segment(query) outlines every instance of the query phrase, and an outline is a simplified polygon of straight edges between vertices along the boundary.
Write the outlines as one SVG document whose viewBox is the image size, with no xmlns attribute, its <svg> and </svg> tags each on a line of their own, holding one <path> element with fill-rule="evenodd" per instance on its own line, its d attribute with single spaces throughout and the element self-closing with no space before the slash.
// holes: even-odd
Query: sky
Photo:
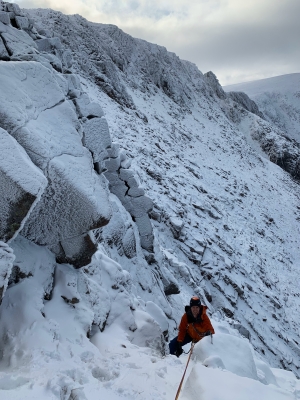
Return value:
<svg viewBox="0 0 300 400">
<path fill-rule="evenodd" d="M 130 35 L 164 46 L 170 51 L 174 52 L 181 58 L 195 63 L 202 72 L 213 71 L 217 76 L 222 85 L 232 84 L 286 74 L 300 72 L 300 47 L 299 43 L 300 31 L 299 17 L 300 13 L 300 0 L 294 0 L 151 0 L 71 0 L 15 0 L 23 8 L 50 8 L 61 11 L 66 14 L 79 14 L 91 21 L 114 24 Z"/>
</svg>

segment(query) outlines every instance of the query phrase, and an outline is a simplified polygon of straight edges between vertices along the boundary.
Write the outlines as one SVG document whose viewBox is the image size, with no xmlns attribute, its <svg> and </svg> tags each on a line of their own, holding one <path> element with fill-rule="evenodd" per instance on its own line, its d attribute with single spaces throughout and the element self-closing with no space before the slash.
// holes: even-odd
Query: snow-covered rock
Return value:
<svg viewBox="0 0 300 400">
<path fill-rule="evenodd" d="M 221 367 L 237 375 L 257 380 L 257 371 L 251 349 L 247 340 L 220 333 L 213 335 L 213 343 L 210 337 L 203 338 L 195 347 L 193 354 L 197 362 L 201 362 L 204 366 L 212 368 L 219 368 Z"/>
<path fill-rule="evenodd" d="M 12 12 L 17 16 L 21 16 L 22 14 L 22 12 L 18 4 L 14 3 L 9 3 L 8 1 L 5 5 L 5 10 L 8 12 Z"/>
<path fill-rule="evenodd" d="M 11 274 L 12 269 L 13 265 L 13 262 L 15 258 L 13 251 L 7 244 L 1 241 L 0 242 L 0 306 L 4 295 L 8 285 L 8 281 Z"/>
<path fill-rule="evenodd" d="M 0 66 L 2 73 L 1 110 L 2 116 L 1 125 L 6 128 L 23 147 L 37 166 L 41 168 L 48 180 L 48 186 L 35 211 L 27 221 L 21 233 L 36 243 L 50 246 L 57 254 L 60 260 L 81 260 L 77 265 L 84 265 L 96 249 L 88 237 L 81 239 L 91 229 L 102 226 L 107 223 L 110 217 L 110 207 L 108 202 L 106 185 L 103 178 L 94 171 L 91 156 L 87 149 L 83 147 L 81 139 L 81 126 L 74 108 L 67 100 L 61 88 L 61 79 L 56 79 L 56 73 L 35 62 L 21 62 L 13 64 L 4 63 Z M 74 238 L 74 246 L 69 242 Z M 35 83 L 40 81 L 39 86 Z M 14 64 L 14 68 L 9 67 Z"/>
<path fill-rule="evenodd" d="M 300 118 L 300 101 L 299 97 L 300 83 L 300 73 L 294 73 L 260 80 L 232 85 L 224 87 L 224 91 L 238 91 L 245 92 L 258 106 L 268 121 L 274 124 L 290 138 L 300 142 L 299 128 Z"/>
<path fill-rule="evenodd" d="M 0 22 L 6 25 L 9 25 L 10 24 L 10 20 L 9 15 L 7 12 L 1 11 L 0 12 Z"/>
<path fill-rule="evenodd" d="M 299 129 L 300 119 L 300 103 L 299 99 L 300 81 L 300 74 L 298 73 L 228 86 L 224 88 L 227 91 L 236 90 L 245 92 L 252 100 L 252 104 L 241 100 L 241 95 L 245 98 L 245 94 L 234 92 L 227 93 L 233 100 L 237 101 L 250 111 L 255 113 L 260 116 L 262 112 L 266 121 L 258 120 L 251 124 L 244 122 L 242 123 L 250 130 L 252 138 L 258 142 L 265 153 L 269 156 L 271 161 L 275 163 L 290 173 L 295 178 L 299 181 L 300 149 L 300 133 Z M 260 111 L 258 112 L 257 105 Z"/>
<path fill-rule="evenodd" d="M 18 142 L 4 130 L 0 127 L 0 144 L 2 156 L 0 162 L 0 184 L 1 188 L 0 201 L 0 236 L 1 240 L 7 241 L 13 238 L 24 225 L 24 220 L 33 208 L 35 204 L 40 198 L 48 183 L 46 178 L 40 169 L 35 166 Z"/>
<path fill-rule="evenodd" d="M 14 56 L 16 57 L 23 54 L 35 54 L 38 52 L 36 43 L 34 41 L 27 33 L 22 30 L 16 29 L 9 25 L 5 25 L 0 21 L 0 34 L 5 44 L 7 50 L 10 56 Z"/>
<path fill-rule="evenodd" d="M 104 116 L 103 110 L 102 110 L 100 105 L 97 103 L 91 103 L 91 102 L 87 94 L 83 94 L 80 98 L 75 99 L 75 103 L 77 111 L 79 117 L 91 118 L 98 117 L 100 118 Z"/>
<path fill-rule="evenodd" d="M 226 94 L 231 98 L 231 99 L 239 104 L 247 110 L 252 113 L 255 114 L 264 119 L 264 115 L 263 114 L 259 109 L 256 103 L 252 100 L 243 92 L 230 92 Z"/>
</svg>

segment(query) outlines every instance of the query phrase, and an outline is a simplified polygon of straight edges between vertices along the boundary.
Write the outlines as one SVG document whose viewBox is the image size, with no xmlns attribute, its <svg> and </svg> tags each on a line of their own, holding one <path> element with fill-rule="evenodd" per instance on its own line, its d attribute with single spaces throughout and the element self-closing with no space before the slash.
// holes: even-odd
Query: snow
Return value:
<svg viewBox="0 0 300 400">
<path fill-rule="evenodd" d="M 299 186 L 288 173 L 270 161 L 251 134 L 252 127 L 258 125 L 276 131 L 276 127 L 237 106 L 227 98 L 213 73 L 203 75 L 193 64 L 183 61 L 162 47 L 132 38 L 114 26 L 89 23 L 79 16 L 68 16 L 49 10 L 30 10 L 39 33 L 21 31 L 0 23 L 0 33 L 13 32 L 12 45 L 31 61 L 0 62 L 0 100 L 2 145 L 10 162 L 1 161 L 5 172 L 35 193 L 45 190 L 23 221 L 24 228 L 7 243 L 0 242 L 0 288 L 4 294 L 0 310 L 0 397 L 9 400 L 39 399 L 81 400 L 112 399 L 173 400 L 189 357 L 186 353 L 179 358 L 168 354 L 167 341 L 176 336 L 179 321 L 192 295 L 198 295 L 206 305 L 216 334 L 197 343 L 187 371 L 180 398 L 188 400 L 244 400 L 256 398 L 267 400 L 300 399 L 299 368 L 300 353 L 299 340 Z M 71 263 L 86 237 L 93 255 L 77 269 Z M 42 40 L 48 53 L 30 55 L 32 38 Z M 65 57 L 71 73 L 62 74 L 53 69 L 47 59 L 60 71 Z M 43 35 L 48 30 L 55 37 L 45 42 Z M 63 249 L 70 263 L 57 257 Z M 14 166 L 14 154 L 19 154 L 20 165 Z M 141 243 L 148 240 L 148 251 Z"/>
<path fill-rule="evenodd" d="M 244 377 L 236 378 L 238 377 L 230 372 L 217 369 L 212 370 L 199 365 L 196 365 L 190 373 L 183 392 L 182 399 L 196 400 L 200 398 L 206 400 L 237 400 L 241 399 L 246 400 L 250 400 L 257 398 L 268 400 L 295 399 L 295 396 L 293 392 L 289 392 L 271 385 L 266 386 L 254 380 Z"/>
<path fill-rule="evenodd" d="M 146 400 L 155 399 L 167 400 L 174 398 L 188 355 L 183 355 L 181 359 L 168 355 L 164 358 L 153 348 L 145 347 L 141 340 L 147 340 L 156 338 L 155 326 L 147 314 L 139 309 L 134 312 L 137 328 L 130 336 L 124 328 L 128 321 L 113 317 L 105 330 L 94 332 L 90 343 L 84 332 L 84 327 L 92 317 L 84 304 L 80 305 L 83 299 L 76 289 L 76 281 L 82 273 L 66 265 L 56 267 L 56 284 L 51 300 L 43 307 L 36 273 L 28 280 L 11 288 L 2 312 L 8 313 L 1 316 L 1 337 L 4 331 L 11 333 L 6 344 L 5 358 L 1 360 L 0 389 L 7 400 L 15 400 L 26 398 L 38 399 L 40 395 L 45 399 L 68 398 L 74 390 L 81 390 L 82 398 L 95 400 L 102 396 L 111 399 L 142 398 Z M 202 400 L 227 399 L 251 399 L 258 397 L 266 400 L 296 399 L 300 385 L 291 372 L 272 370 L 276 376 L 275 382 L 265 384 L 258 382 L 251 347 L 247 340 L 239 338 L 228 330 L 228 334 L 218 332 L 214 337 L 213 345 L 209 337 L 205 338 L 195 346 L 194 355 L 188 369 L 187 377 L 183 386 L 181 398 L 190 400 L 199 399 L 199 392 Z M 99 252 L 93 262 L 102 264 L 100 276 L 94 268 L 90 271 L 93 280 L 101 281 L 104 287 L 109 288 L 108 281 L 119 275 L 121 279 L 122 271 L 117 264 Z M 51 272 L 45 268 L 45 262 L 54 263 L 50 253 L 39 249 L 40 261 L 35 261 L 37 268 L 44 268 L 44 273 Z M 23 240 L 16 244 L 22 250 L 17 257 L 18 264 L 31 262 L 24 259 L 26 246 L 34 247 L 27 241 Z M 127 302 L 117 296 L 113 313 L 124 313 Z M 75 297 L 81 301 L 67 304 L 62 297 L 70 299 Z M 15 318 L 8 317 L 14 311 Z M 40 272 L 39 280 L 45 275 Z M 40 309 L 48 318 L 42 316 Z M 47 340 L 50 335 L 52 341 Z"/>
<path fill-rule="evenodd" d="M 252 353 L 247 340 L 238 338 L 231 335 L 223 334 L 219 333 L 213 337 L 213 345 L 208 337 L 204 338 L 199 345 L 195 347 L 194 354 L 198 362 L 202 362 L 203 365 L 213 367 L 216 360 L 217 364 L 221 365 L 227 370 L 237 375 L 257 380 L 257 372 Z M 213 357 L 218 357 L 217 360 Z"/>
</svg>

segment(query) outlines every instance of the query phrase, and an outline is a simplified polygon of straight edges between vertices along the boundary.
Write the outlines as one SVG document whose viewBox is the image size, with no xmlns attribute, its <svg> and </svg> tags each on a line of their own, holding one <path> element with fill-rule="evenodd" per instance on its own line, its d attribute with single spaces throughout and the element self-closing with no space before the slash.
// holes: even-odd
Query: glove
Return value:
<svg viewBox="0 0 300 400">
<path fill-rule="evenodd" d="M 180 342 L 177 342 L 176 351 L 175 349 L 175 354 L 177 357 L 181 357 L 180 356 L 183 352 L 182 346 Z"/>
</svg>

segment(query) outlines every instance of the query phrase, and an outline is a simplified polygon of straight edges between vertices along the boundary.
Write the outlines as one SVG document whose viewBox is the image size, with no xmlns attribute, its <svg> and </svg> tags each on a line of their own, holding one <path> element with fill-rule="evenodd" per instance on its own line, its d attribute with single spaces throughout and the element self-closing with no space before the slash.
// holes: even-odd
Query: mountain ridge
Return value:
<svg viewBox="0 0 300 400">
<path fill-rule="evenodd" d="M 138 61 L 133 65 L 125 63 L 124 71 L 119 69 L 119 81 L 123 80 L 125 86 L 137 109 L 138 117 L 135 110 L 130 108 L 126 111 L 113 106 L 114 100 L 113 96 L 108 95 L 112 101 L 108 100 L 93 89 L 89 93 L 99 99 L 106 113 L 112 136 L 128 151 L 134 156 L 133 162 L 145 189 L 150 196 L 154 201 L 154 210 L 158 218 L 165 219 L 166 226 L 170 226 L 172 233 L 179 238 L 179 242 L 183 240 L 185 223 L 183 217 L 187 213 L 185 201 L 181 200 L 179 207 L 167 206 L 167 210 L 161 210 L 160 202 L 163 200 L 157 196 L 161 186 L 170 188 L 164 190 L 166 193 L 164 202 L 168 202 L 173 203 L 172 197 L 178 201 L 180 197 L 176 188 L 167 177 L 168 175 L 173 179 L 172 173 L 167 173 L 168 169 L 172 171 L 171 163 L 164 161 L 164 155 L 171 151 L 172 136 L 175 135 L 178 139 L 181 138 L 183 148 L 187 151 L 190 145 L 189 142 L 194 140 L 194 136 L 185 125 L 185 120 L 191 119 L 189 123 L 196 124 L 194 130 L 198 126 L 202 131 L 207 132 L 209 139 L 214 146 L 218 146 L 217 140 L 210 134 L 214 132 L 216 123 L 224 126 L 222 133 L 223 137 L 234 145 L 236 151 L 240 151 L 246 159 L 248 150 L 251 159 L 253 153 L 249 148 L 244 155 L 242 149 L 246 149 L 243 136 L 234 127 L 236 123 L 237 128 L 242 125 L 247 126 L 247 121 L 262 127 L 268 131 L 271 127 L 259 118 L 253 117 L 251 113 L 244 114 L 243 108 L 239 108 L 236 102 L 230 103 L 213 73 L 204 75 L 198 70 L 193 76 L 189 73 L 187 78 L 182 81 L 184 75 L 180 75 L 180 83 L 172 76 L 168 78 L 169 86 L 161 84 L 165 76 L 164 70 L 161 66 L 144 72 Z M 202 251 L 200 245 L 199 254 L 194 251 L 197 244 L 190 244 L 191 251 L 187 245 L 187 249 L 182 244 L 179 251 L 177 243 L 170 242 L 171 246 L 178 249 L 180 254 L 179 259 L 182 257 L 188 264 L 193 263 L 205 262 L 205 256 L 203 259 L 203 253 L 205 237 L 209 236 L 210 228 L 206 234 L 201 233 L 202 239 Z M 145 42 L 138 41 L 136 46 L 142 46 L 141 66 L 146 60 L 152 60 L 147 65 L 153 66 L 152 59 L 155 67 L 159 59 L 155 49 L 160 47 L 148 43 L 145 49 Z M 212 219 L 218 220 L 222 214 L 219 208 L 210 201 L 209 206 L 192 201 L 191 203 L 197 205 L 191 207 L 198 212 L 196 206 L 201 210 L 199 215 L 208 213 Z M 114 31 L 115 49 L 121 48 L 128 38 L 133 47 L 133 40 L 114 27 Z M 186 165 L 187 161 L 186 159 L 181 167 L 187 174 L 197 180 L 201 179 L 201 173 L 198 166 Z M 218 284 L 210 285 L 212 279 L 210 274 L 205 271 L 201 272 L 208 277 L 206 284 L 207 288 L 205 289 L 209 298 L 212 296 L 208 287 L 211 287 L 215 294 L 215 288 L 224 293 L 228 290 L 226 283 L 224 289 Z M 225 236 L 217 240 L 219 248 L 228 258 L 232 252 L 231 248 L 232 244 L 228 245 L 228 240 Z M 186 97 L 176 97 L 176 94 L 182 86 L 183 81 L 192 91 L 194 84 L 195 89 L 189 95 L 193 101 Z M 236 304 L 229 295 L 223 307 L 229 317 L 233 315 L 231 310 L 232 304 Z M 126 59 L 136 53 L 131 49 L 130 55 L 128 56 L 122 47 L 121 52 L 122 57 L 115 54 L 114 59 Z M 157 121 L 160 127 L 156 135 L 154 127 L 149 126 L 150 120 Z M 142 132 L 146 132 L 143 135 L 143 145 L 135 149 L 136 143 Z M 238 292 L 242 292 L 232 278 L 224 276 L 225 281 L 230 282 L 237 288 Z M 172 227 L 172 215 L 181 221 L 178 227 Z M 203 187 L 195 190 L 203 196 L 203 192 L 210 192 L 207 187 Z M 155 156 L 159 162 L 150 163 L 145 159 L 148 157 Z M 147 110 L 152 102 L 154 109 L 151 117 L 147 114 Z M 190 234 L 188 233 L 184 243 L 193 243 L 196 239 L 189 238 Z M 52 24 L 55 18 L 61 18 L 56 16 L 51 23 L 51 18 L 43 17 L 43 22 Z M 124 111 L 125 124 L 117 115 L 120 111 Z M 199 115 L 193 115 L 197 103 L 200 111 Z M 262 159 L 254 161 L 266 167 L 266 163 Z M 145 183 L 150 180 L 152 186 L 157 188 L 154 192 L 149 185 Z M 205 147 L 205 143 L 199 135 L 197 139 Z M 152 58 L 152 52 L 148 55 L 147 47 L 157 56 Z M 259 233 L 258 237 L 263 237 L 263 230 L 257 229 Z M 73 17 L 61 17 L 66 21 L 71 21 Z M 212 147 L 208 143 L 207 151 L 212 153 Z M 202 280 L 195 277 L 196 271 L 192 273 L 196 282 Z M 160 114 L 163 108 L 167 109 L 167 114 Z M 84 76 L 89 82 L 91 79 L 88 74 Z M 163 64 L 166 56 L 163 51 L 162 58 Z M 127 69 L 131 71 L 131 76 L 126 75 Z M 109 250 L 112 257 L 116 257 L 115 253 Z M 165 137 L 163 131 L 168 132 L 169 137 Z M 162 256 L 154 252 L 155 257 L 159 258 Z M 103 25 L 95 26 L 101 31 Z M 172 65 L 169 64 L 170 74 L 172 73 Z M 203 169 L 209 177 L 207 167 Z M 223 228 L 227 236 L 230 232 Z M 171 124 L 175 117 L 176 125 Z M 200 291 L 201 295 L 205 297 L 204 291 Z M 122 263 L 122 259 L 117 256 L 119 262 Z M 153 135 L 153 139 L 149 137 L 149 133 Z M 107 76 L 113 76 L 110 71 Z M 178 155 L 175 150 L 175 160 Z M 227 170 L 221 173 L 227 175 Z M 247 188 L 241 191 L 247 193 Z M 190 157 L 194 157 L 192 150 Z M 64 26 L 61 22 L 58 27 Z M 61 34 L 59 27 L 57 33 Z M 253 142 L 248 141 L 252 147 Z M 162 93 L 163 98 L 160 98 L 160 93 Z M 241 163 L 238 168 L 243 168 Z M 232 139 L 234 133 L 236 139 Z M 141 168 L 137 164 L 145 166 Z M 155 231 L 155 219 L 154 221 L 154 233 Z M 215 243 L 215 237 L 211 243 Z M 87 87 L 91 84 L 86 82 Z M 167 258 L 168 262 L 174 263 Z M 132 71 L 135 71 L 134 75 L 132 76 Z M 104 60 L 106 55 L 102 55 Z M 170 102 L 165 100 L 170 98 Z M 223 152 L 221 145 L 221 155 Z M 210 194 L 212 200 L 214 196 Z M 190 104 L 194 105 L 193 109 Z M 210 168 L 214 168 L 212 164 Z M 165 213 L 166 217 L 162 217 Z M 175 286 L 179 284 L 175 282 Z"/>
<path fill-rule="evenodd" d="M 299 200 L 299 185 L 285 169 L 293 171 L 294 165 L 279 167 L 276 156 L 285 150 L 287 140 L 278 127 L 256 114 L 250 99 L 227 96 L 213 72 L 203 74 L 191 63 L 182 60 L 162 47 L 131 38 L 117 28 L 88 22 L 79 16 L 67 16 L 51 10 L 19 10 L 15 4 L 10 12 L 4 11 L 6 23 L 0 22 L 0 31 L 6 60 L 0 62 L 4 90 L 1 99 L 1 143 L 14 142 L 14 154 L 26 154 L 28 173 L 35 185 L 25 185 L 19 177 L 13 162 L 8 160 L 15 187 L 21 186 L 37 198 L 25 204 L 15 225 L 2 213 L 3 230 L 13 227 L 13 237 L 1 244 L 2 322 L 1 343 L 4 350 L 0 365 L 15 368 L 31 357 L 39 362 L 39 349 L 30 337 L 35 321 L 46 351 L 45 358 L 58 357 L 57 348 L 68 342 L 62 354 L 69 361 L 68 348 L 78 354 L 82 342 L 89 352 L 113 327 L 121 334 L 115 340 L 126 335 L 132 345 L 151 348 L 161 354 L 166 354 L 166 341 L 174 335 L 185 304 L 193 294 L 200 296 L 218 329 L 246 337 L 259 355 L 274 366 L 291 370 L 299 376 L 299 257 L 298 235 L 300 231 Z M 18 313 L 26 315 L 24 326 L 16 327 L 9 318 L 11 306 Z M 19 204 L 19 193 L 8 196 L 9 202 Z M 110 381 L 103 372 L 93 369 L 93 375 Z M 26 29 L 16 28 L 7 20 L 7 16 Z M 79 366 L 91 356 L 82 354 Z M 6 335 L 6 330 L 14 332 L 11 338 Z M 50 384 L 58 394 L 57 383 Z M 40 174 L 32 174 L 38 165 Z"/>
</svg>

